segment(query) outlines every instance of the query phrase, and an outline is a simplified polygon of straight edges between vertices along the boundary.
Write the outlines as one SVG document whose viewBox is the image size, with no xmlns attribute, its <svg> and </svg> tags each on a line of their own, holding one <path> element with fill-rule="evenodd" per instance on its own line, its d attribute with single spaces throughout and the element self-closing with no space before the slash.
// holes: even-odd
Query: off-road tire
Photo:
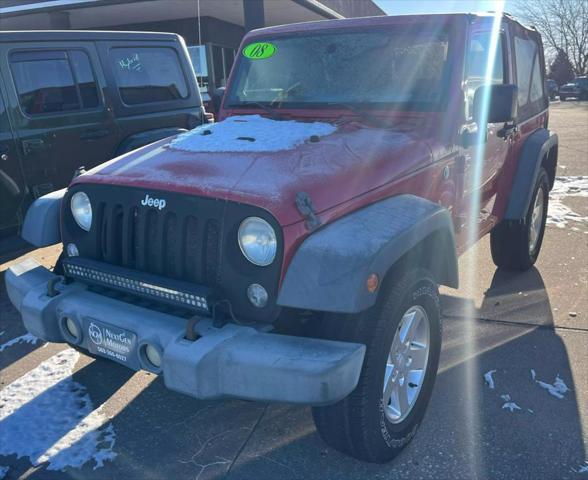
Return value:
<svg viewBox="0 0 588 480">
<path fill-rule="evenodd" d="M 361 374 L 357 386 L 349 396 L 333 405 L 313 408 L 313 416 L 318 432 L 327 444 L 344 453 L 364 461 L 379 463 L 390 461 L 413 439 L 422 420 L 431 395 L 438 368 L 441 340 L 439 297 L 437 285 L 429 271 L 419 268 L 391 277 L 383 286 L 375 306 L 364 312 L 353 315 L 328 315 L 322 320 L 320 336 L 329 339 L 362 343 L 367 347 Z M 383 389 L 386 365 L 392 342 L 404 313 L 414 305 L 420 305 L 425 311 L 429 319 L 430 335 L 429 355 L 425 375 L 420 392 L 410 412 L 399 424 L 390 422 L 384 412 Z"/>
<path fill-rule="evenodd" d="M 511 221 L 503 221 L 492 230 L 490 239 L 492 259 L 497 267 L 505 270 L 524 271 L 532 267 L 536 261 L 539 255 L 545 230 L 548 207 L 549 192 L 550 188 L 548 175 L 544 168 L 541 168 L 533 190 L 533 193 L 529 207 L 523 222 Z M 543 210 L 541 222 L 541 229 L 534 249 L 530 251 L 529 247 L 532 213 L 540 186 L 544 196 L 543 203 Z"/>
</svg>

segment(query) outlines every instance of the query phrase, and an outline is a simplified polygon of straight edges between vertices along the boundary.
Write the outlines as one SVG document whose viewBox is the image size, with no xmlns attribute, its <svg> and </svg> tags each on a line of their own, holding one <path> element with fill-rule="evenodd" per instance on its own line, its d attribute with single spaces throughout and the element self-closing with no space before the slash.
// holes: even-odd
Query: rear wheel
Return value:
<svg viewBox="0 0 588 480">
<path fill-rule="evenodd" d="M 540 251 L 545 230 L 548 206 L 549 180 L 545 169 L 541 168 L 535 185 L 531 202 L 524 222 L 502 221 L 491 233 L 491 252 L 494 263 L 497 267 L 509 270 L 517 270 L 521 271 L 529 269 L 536 261 Z"/>
<path fill-rule="evenodd" d="M 313 416 L 320 435 L 330 445 L 338 450 L 362 460 L 380 463 L 386 462 L 395 457 L 414 436 L 422 420 L 431 395 L 437 371 L 441 342 L 439 300 L 437 286 L 429 272 L 420 268 L 401 275 L 383 288 L 376 306 L 357 315 L 334 315 L 324 319 L 322 337 L 366 344 L 366 353 L 358 385 L 347 398 L 331 406 L 313 408 Z"/>
</svg>

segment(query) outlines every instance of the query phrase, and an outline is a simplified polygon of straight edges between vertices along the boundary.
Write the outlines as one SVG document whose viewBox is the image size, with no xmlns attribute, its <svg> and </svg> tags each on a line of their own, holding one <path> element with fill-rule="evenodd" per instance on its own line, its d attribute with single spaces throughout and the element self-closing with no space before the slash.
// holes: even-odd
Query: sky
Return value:
<svg viewBox="0 0 588 480">
<path fill-rule="evenodd" d="M 436 13 L 473 12 L 488 11 L 496 10 L 496 5 L 502 2 L 495 0 L 375 0 L 373 1 L 389 15 L 415 14 Z M 505 0 L 504 12 L 512 12 L 514 0 Z"/>
</svg>

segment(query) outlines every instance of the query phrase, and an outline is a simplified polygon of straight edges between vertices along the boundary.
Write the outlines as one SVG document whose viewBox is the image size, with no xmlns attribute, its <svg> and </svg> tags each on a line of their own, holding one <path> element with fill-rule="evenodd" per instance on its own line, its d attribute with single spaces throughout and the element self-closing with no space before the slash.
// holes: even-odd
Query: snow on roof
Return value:
<svg viewBox="0 0 588 480">
<path fill-rule="evenodd" d="M 259 115 L 245 115 L 230 117 L 219 123 L 202 125 L 186 133 L 180 135 L 170 143 L 169 148 L 191 152 L 271 152 L 291 149 L 310 140 L 311 136 L 325 136 L 334 132 L 337 128 L 331 124 L 316 122 L 310 123 L 291 120 L 276 120 L 265 118 Z"/>
</svg>

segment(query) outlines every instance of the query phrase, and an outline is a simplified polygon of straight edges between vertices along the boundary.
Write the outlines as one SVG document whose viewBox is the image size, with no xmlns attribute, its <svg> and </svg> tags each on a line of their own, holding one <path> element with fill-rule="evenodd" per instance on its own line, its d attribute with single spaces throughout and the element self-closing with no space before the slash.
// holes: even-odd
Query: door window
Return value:
<svg viewBox="0 0 588 480">
<path fill-rule="evenodd" d="M 10 58 L 11 68 L 21 107 L 26 114 L 31 115 L 70 111 L 97 107 L 99 103 L 96 82 L 87 54 L 82 51 L 35 51 L 19 52 L 12 54 Z"/>
<path fill-rule="evenodd" d="M 518 95 L 519 117 L 527 118 L 541 111 L 545 106 L 544 84 L 540 53 L 536 42 L 530 38 L 524 38 L 520 36 L 515 36 L 514 41 L 517 76 Z"/>
<path fill-rule="evenodd" d="M 124 47 L 118 47 L 111 50 L 110 56 L 117 83 L 122 101 L 128 105 L 146 104 L 188 98 L 188 88 L 177 53 L 172 48 L 154 48 L 140 47 L 136 48 Z"/>
<path fill-rule="evenodd" d="M 491 39 L 491 32 L 474 33 L 471 37 L 467 54 L 465 83 L 466 103 L 466 118 L 470 120 L 473 116 L 473 104 L 475 91 L 480 86 L 486 83 L 489 57 L 492 52 Z M 506 79 L 504 64 L 505 66 L 503 47 L 503 36 L 499 35 L 496 47 L 495 57 L 491 72 L 489 74 L 489 83 L 494 84 L 504 84 Z"/>
</svg>

